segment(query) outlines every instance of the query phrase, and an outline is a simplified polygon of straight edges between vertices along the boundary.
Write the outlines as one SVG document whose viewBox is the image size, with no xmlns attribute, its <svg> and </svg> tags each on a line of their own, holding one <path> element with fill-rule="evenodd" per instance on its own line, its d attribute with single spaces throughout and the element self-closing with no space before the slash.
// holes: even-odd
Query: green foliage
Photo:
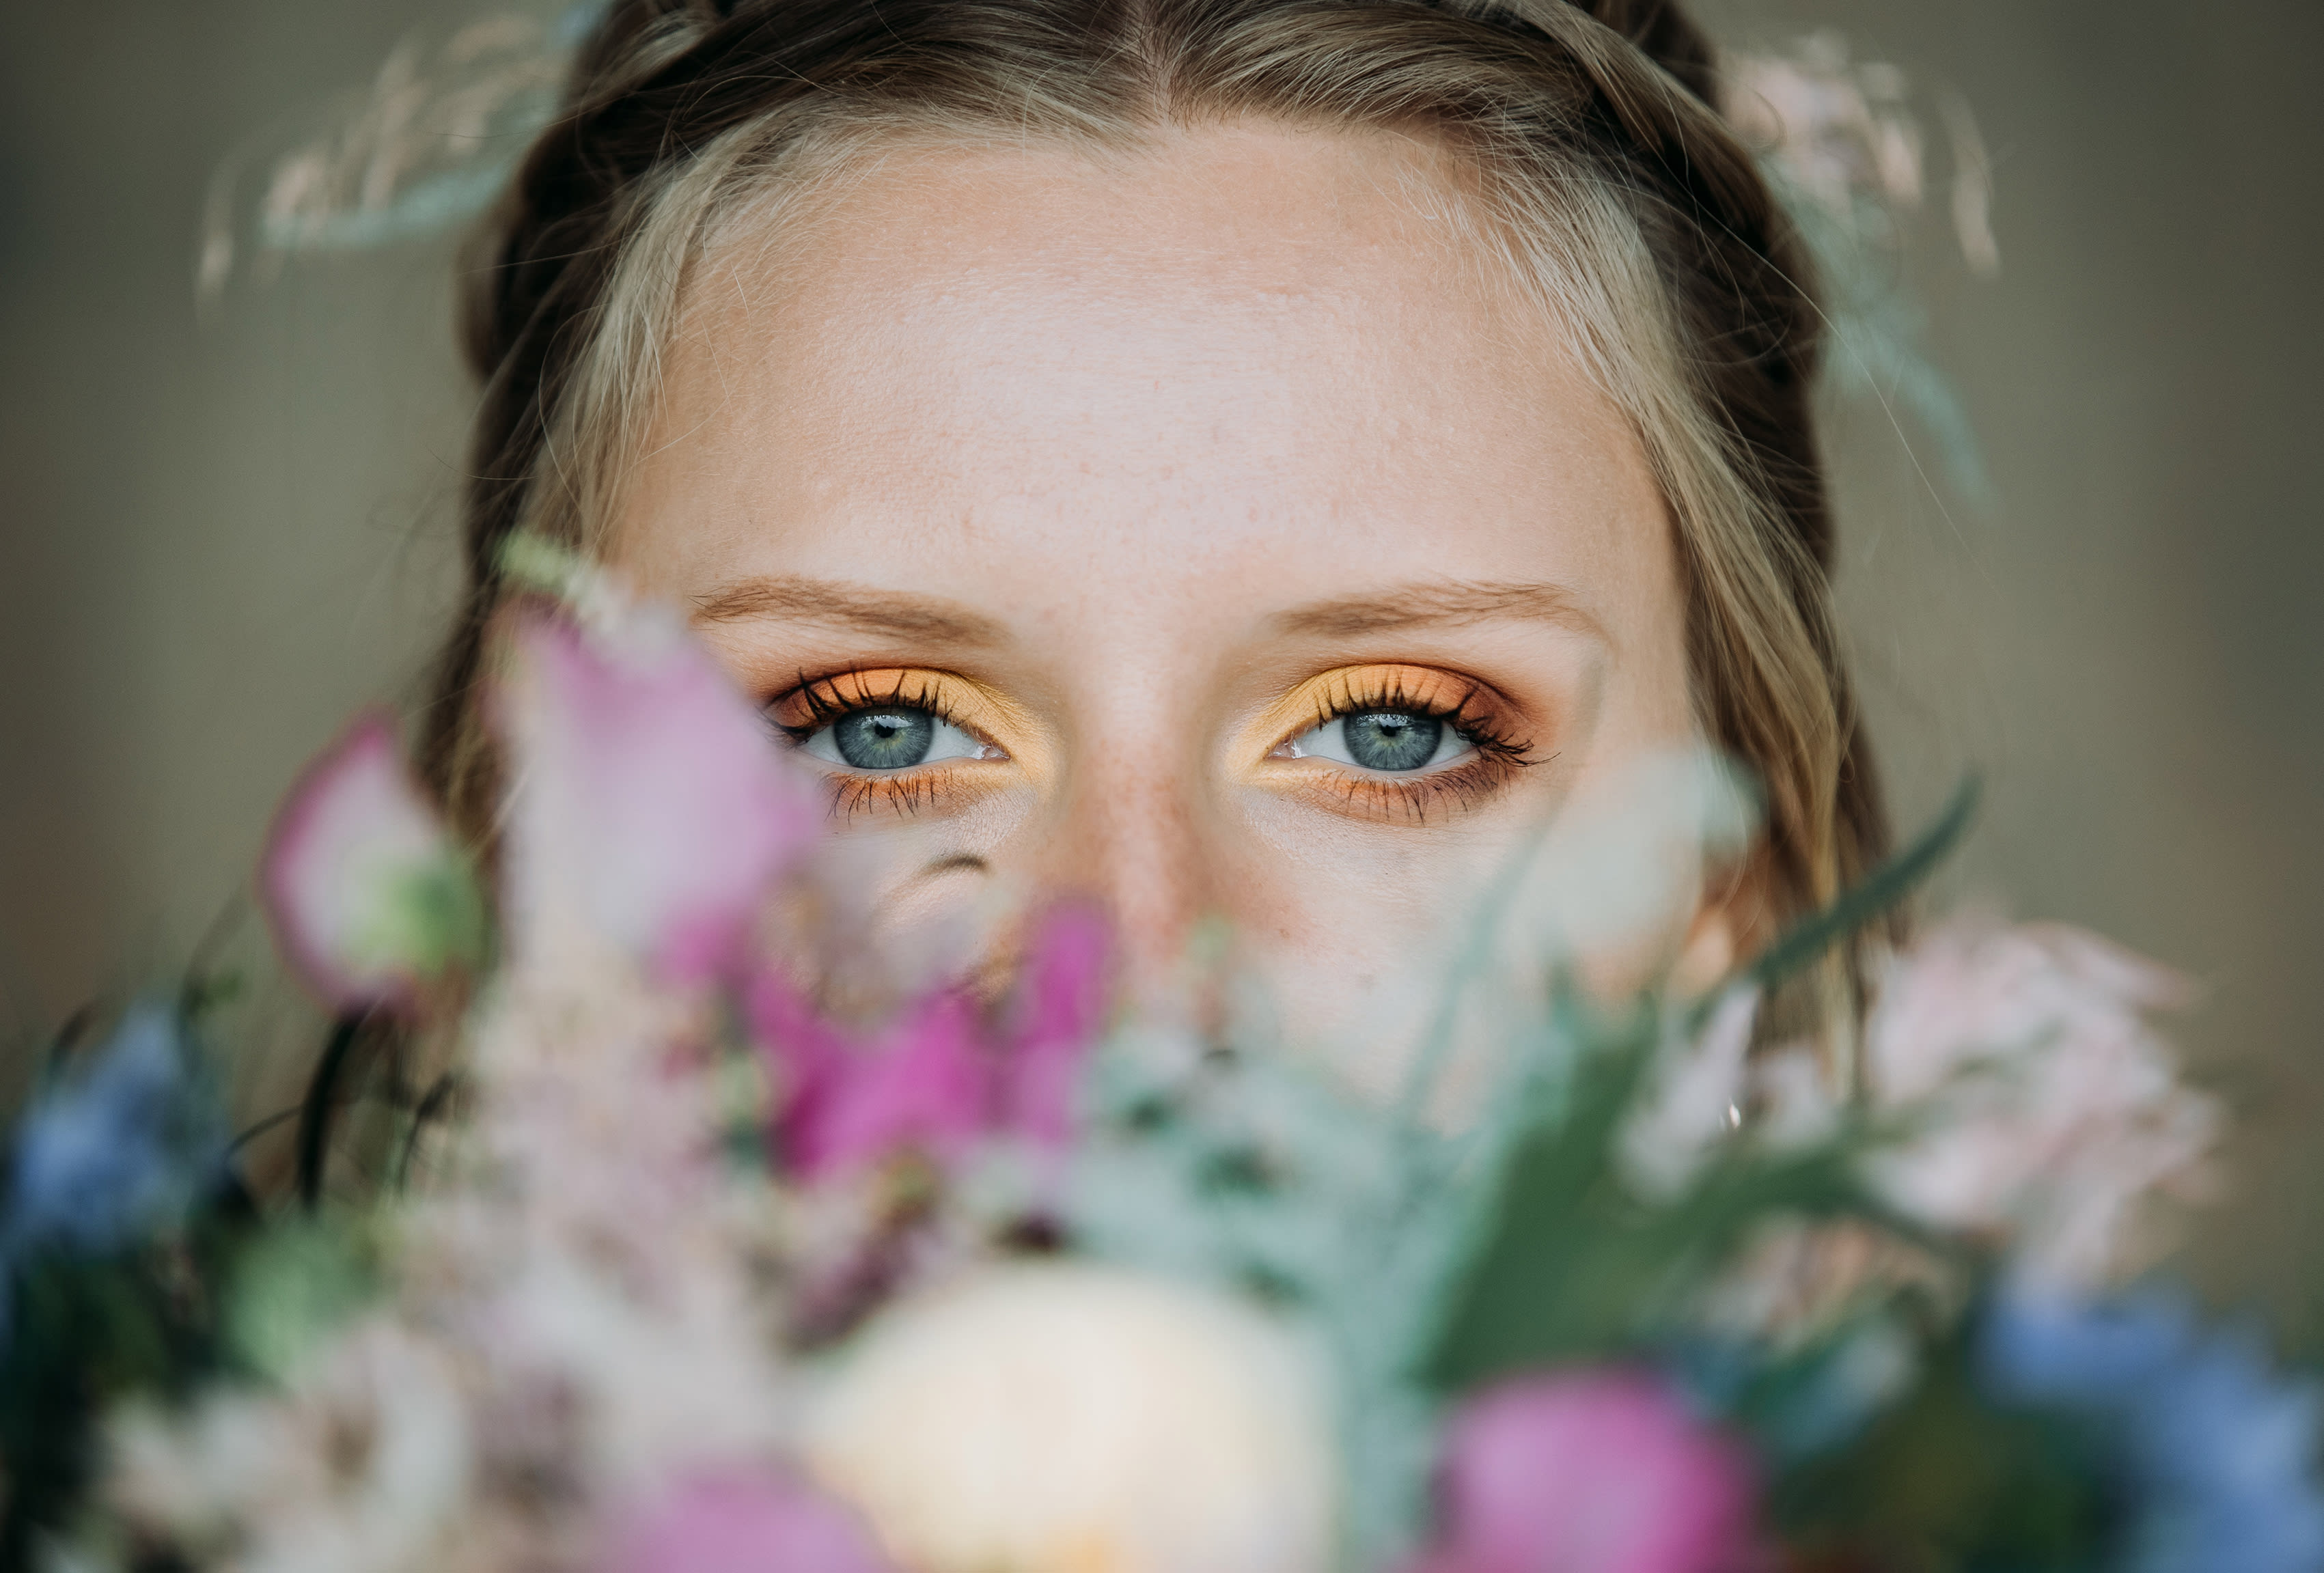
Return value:
<svg viewBox="0 0 2324 1573">
<path fill-rule="evenodd" d="M 1251 1293 L 1310 1323 L 1337 1368 L 1352 1566 L 1382 1565 L 1408 1544 L 1419 1523 L 1433 1436 L 1433 1403 L 1409 1378 L 1428 1316 L 1459 1247 L 1462 1200 L 1443 1141 L 1326 1075 L 1275 1053 L 1185 1053 L 1190 1045 L 1130 1037 L 1100 1047 L 1087 1084 L 1089 1128 L 1064 1194 L 1074 1246 L 1096 1256 Z"/>
<path fill-rule="evenodd" d="M 1820 1556 L 1845 1565 L 1846 1556 L 1879 1547 L 1888 1562 L 1942 1573 L 2079 1573 L 2103 1566 L 2103 1550 L 2110 1542 L 2112 1507 L 2102 1486 L 2099 1437 L 2061 1415 L 1996 1407 L 1978 1391 L 1964 1336 L 1958 1332 L 1940 1346 L 1902 1402 L 1876 1418 L 1860 1440 L 1776 1481 L 1768 1505 L 1771 1521 L 1812 1560 Z"/>
<path fill-rule="evenodd" d="M 1972 775 L 1963 779 L 1943 814 L 1911 845 L 1893 857 L 1823 911 L 1812 915 L 1778 939 L 1754 964 L 1749 974 L 1763 989 L 1771 989 L 1805 969 L 1833 946 L 1874 924 L 1906 900 L 1950 854 L 1973 821 L 1981 795 L 1981 782 Z"/>
<path fill-rule="evenodd" d="M 33 1253 L 14 1265 L 8 1337 L 0 1345 L 0 1461 L 5 1461 L 7 1495 L 0 1517 L 0 1568 L 29 1568 L 38 1539 L 69 1522 L 91 1480 L 98 1421 L 115 1399 L 141 1391 L 176 1400 L 235 1367 L 221 1330 L 221 1286 L 254 1236 L 254 1219 L 216 1206 L 193 1219 L 182 1232 L 97 1257 L 58 1248 Z"/>
<path fill-rule="evenodd" d="M 1722 1144 L 1699 1175 L 1674 1199 L 1649 1199 L 1624 1178 L 1618 1144 L 1665 1049 L 1668 1021 L 1649 1001 L 1618 1019 L 1597 1018 L 1569 990 L 1561 1010 L 1579 1054 L 1568 1093 L 1553 1111 L 1524 1128 L 1505 1164 L 1472 1259 L 1452 1295 L 1425 1372 L 1436 1388 L 1452 1393 L 1527 1366 L 1618 1357 L 1666 1337 L 1754 1230 L 1773 1218 L 1878 1212 L 1854 1176 L 1859 1138 L 1846 1133 L 1794 1152 L 1742 1141 Z"/>
<path fill-rule="evenodd" d="M 467 856 L 447 843 L 441 858 L 407 871 L 375 915 L 374 931 L 363 936 L 368 952 L 402 959 L 417 976 L 431 979 L 483 967 L 491 956 L 492 926 L 483 890 Z"/>
<path fill-rule="evenodd" d="M 255 1238 L 236 1262 L 226 1302 L 224 1344 L 235 1365 L 255 1377 L 286 1382 L 302 1357 L 378 1292 L 380 1267 L 370 1239 L 352 1220 L 307 1214 L 281 1220 Z"/>
</svg>

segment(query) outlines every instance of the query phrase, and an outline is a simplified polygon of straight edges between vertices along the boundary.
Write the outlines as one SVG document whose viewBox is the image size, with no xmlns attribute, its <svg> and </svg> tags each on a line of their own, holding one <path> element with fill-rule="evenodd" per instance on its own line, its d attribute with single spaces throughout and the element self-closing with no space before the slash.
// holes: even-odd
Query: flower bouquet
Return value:
<svg viewBox="0 0 2324 1573">
<path fill-rule="evenodd" d="M 309 772 L 282 814 L 261 879 L 287 954 L 343 1020 L 307 1108 L 304 1197 L 264 1209 L 237 1182 L 206 987 L 128 1010 L 97 1045 L 61 1057 L 13 1132 L 0 1209 L 0 1434 L 6 1566 L 60 1568 L 646 1573 L 1747 1573 L 1766 1569 L 2053 1569 L 2255 1573 L 2324 1567 L 2314 1392 L 2167 1288 L 2124 1283 L 2155 1209 L 2199 1182 L 2218 1121 L 2147 1024 L 2178 985 L 2094 937 L 2056 928 L 1950 924 L 1884 965 L 1853 1087 L 1754 1028 L 1761 998 L 1905 894 L 1967 812 L 1720 988 L 1609 999 L 1545 954 L 1538 1003 L 1498 1009 L 1475 1094 L 1445 1114 L 1446 1027 L 1393 1097 L 1369 1096 L 1243 1027 L 1193 1028 L 1110 1015 L 1102 928 L 1069 906 L 1028 919 L 1014 987 L 997 1001 L 900 962 L 835 990 L 831 957 L 856 925 L 813 792 L 677 621 L 555 568 L 567 588 L 517 618 L 489 710 L 508 786 L 490 892 L 408 773 L 387 721 L 363 720 Z M 352 1196 L 319 1185 L 324 1142 L 361 1053 L 443 1068 L 348 1140 L 382 1176 Z"/>
</svg>

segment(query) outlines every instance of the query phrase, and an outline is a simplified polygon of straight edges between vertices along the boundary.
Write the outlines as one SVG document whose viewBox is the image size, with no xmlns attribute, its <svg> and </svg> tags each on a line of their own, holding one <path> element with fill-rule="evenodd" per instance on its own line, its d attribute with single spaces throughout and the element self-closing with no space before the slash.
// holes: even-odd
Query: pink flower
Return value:
<svg viewBox="0 0 2324 1573">
<path fill-rule="evenodd" d="M 1048 912 L 1038 928 L 1017 997 L 1012 1030 L 1003 1050 L 1007 1069 L 1001 1081 L 998 1124 L 1051 1151 L 1062 1149 L 1073 1139 L 1079 1078 L 1088 1050 L 1103 1027 L 1109 940 L 1102 921 L 1092 911 L 1065 906 Z"/>
<path fill-rule="evenodd" d="M 374 711 L 363 715 L 307 769 L 279 813 L 259 870 L 261 897 L 285 953 L 308 984 L 339 1010 L 413 1008 L 424 981 L 459 963 L 479 960 L 484 944 L 483 908 L 466 861 L 404 765 L 392 717 Z"/>
<path fill-rule="evenodd" d="M 1465 1403 L 1451 1421 L 1441 1467 L 1440 1538 L 1410 1573 L 1729 1573 L 1753 1560 L 1753 1469 L 1741 1446 L 1709 1430 L 1665 1384 L 1643 1371 L 1600 1369 L 1525 1376 L 1503 1383 Z"/>
<path fill-rule="evenodd" d="M 748 1000 L 753 1031 L 784 1091 L 775 1140 L 787 1168 L 805 1180 L 844 1171 L 908 1148 L 945 1160 L 957 1159 L 987 1136 L 1014 1136 L 1052 1153 L 1073 1139 L 1078 1081 L 1086 1053 L 1102 1024 L 1106 946 L 1102 929 L 1091 915 L 1068 909 L 1051 914 L 1038 929 L 1006 1027 L 990 1035 L 973 1001 L 957 988 L 933 992 L 881 1027 L 857 1034 L 825 1021 L 788 980 L 770 974 L 756 981 Z"/>
<path fill-rule="evenodd" d="M 1919 1133 L 1878 1160 L 1874 1174 L 1896 1205 L 1941 1227 L 2006 1237 L 2016 1246 L 2021 1268 L 2054 1284 L 2088 1285 L 2136 1263 L 2134 1228 L 2150 1197 L 2197 1189 L 2221 1120 L 2215 1102 L 2181 1084 L 2172 1048 L 2148 1025 L 2145 1013 L 2182 1003 L 2188 989 L 2173 973 L 2084 932 L 2055 924 L 2004 926 L 1960 923 L 1939 930 L 1889 969 L 1867 1032 L 1868 1074 L 1876 1106 L 1917 1118 Z"/>
<path fill-rule="evenodd" d="M 514 677 L 500 696 L 500 721 L 513 754 L 507 885 L 512 945 L 535 952 L 575 923 L 642 959 L 672 982 L 697 982 L 733 961 L 771 881 L 809 839 L 819 817 L 812 787 L 782 760 L 767 723 L 712 659 L 673 620 L 651 609 L 630 609 L 612 629 L 586 630 L 568 621 L 531 614 L 516 628 Z"/>
<path fill-rule="evenodd" d="M 778 1150 L 788 1171 L 807 1181 L 876 1161 L 892 1152 L 914 1148 L 939 1157 L 955 1157 L 975 1141 L 987 1121 L 988 1076 L 976 1033 L 974 1003 L 952 989 L 929 996 L 880 1029 L 859 1037 L 825 1020 L 785 981 L 769 977 L 754 987 L 750 1003 L 753 1026 L 784 1084 L 782 1109 L 775 1128 Z"/>
<path fill-rule="evenodd" d="M 608 1573 L 890 1573 L 890 1567 L 852 1513 L 780 1471 L 761 1468 L 699 1476 L 682 1484 L 651 1512 L 639 1518 L 619 1534 Z"/>
</svg>

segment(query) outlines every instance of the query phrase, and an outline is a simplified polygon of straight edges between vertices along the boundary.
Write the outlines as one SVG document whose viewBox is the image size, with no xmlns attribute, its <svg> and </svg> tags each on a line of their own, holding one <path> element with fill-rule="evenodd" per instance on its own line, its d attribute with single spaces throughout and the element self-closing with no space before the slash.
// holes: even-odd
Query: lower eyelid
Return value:
<svg viewBox="0 0 2324 1573">
<path fill-rule="evenodd" d="M 974 779 L 977 773 L 954 770 L 946 766 L 973 761 L 949 761 L 932 767 L 904 770 L 892 775 L 872 775 L 853 772 L 830 772 L 825 777 L 833 790 L 832 813 L 844 821 L 862 813 L 894 813 L 908 817 L 925 813 L 954 814 L 987 798 L 999 785 L 990 777 Z"/>
<path fill-rule="evenodd" d="M 1328 810 L 1354 817 L 1416 825 L 1441 823 L 1463 811 L 1479 806 L 1509 785 L 1522 767 L 1480 752 L 1468 759 L 1436 769 L 1406 777 L 1357 772 L 1342 768 L 1299 772 L 1290 789 L 1315 798 Z"/>
</svg>

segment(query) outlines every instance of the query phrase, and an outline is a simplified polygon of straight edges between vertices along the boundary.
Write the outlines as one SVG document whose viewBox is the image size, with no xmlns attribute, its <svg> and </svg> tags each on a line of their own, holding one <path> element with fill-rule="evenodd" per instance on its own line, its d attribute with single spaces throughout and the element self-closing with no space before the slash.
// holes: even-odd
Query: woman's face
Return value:
<svg viewBox="0 0 2324 1573">
<path fill-rule="evenodd" d="M 1496 867 L 1536 827 L 1619 781 L 1625 764 L 1692 736 L 1672 532 L 1639 443 L 1552 320 L 1520 304 L 1457 221 L 1459 170 L 1423 143 L 1240 125 L 1172 133 L 1152 151 L 1099 161 L 1065 149 L 898 151 L 853 166 L 812 209 L 725 244 L 690 286 L 650 455 L 622 503 L 611 553 L 642 589 L 675 599 L 829 784 L 844 832 L 894 849 L 862 861 L 880 910 L 899 925 L 973 906 L 992 890 L 1075 892 L 1108 910 L 1133 988 L 1172 977 L 1197 919 L 1222 917 L 1291 1034 L 1404 1034 L 1416 995 Z"/>
</svg>

